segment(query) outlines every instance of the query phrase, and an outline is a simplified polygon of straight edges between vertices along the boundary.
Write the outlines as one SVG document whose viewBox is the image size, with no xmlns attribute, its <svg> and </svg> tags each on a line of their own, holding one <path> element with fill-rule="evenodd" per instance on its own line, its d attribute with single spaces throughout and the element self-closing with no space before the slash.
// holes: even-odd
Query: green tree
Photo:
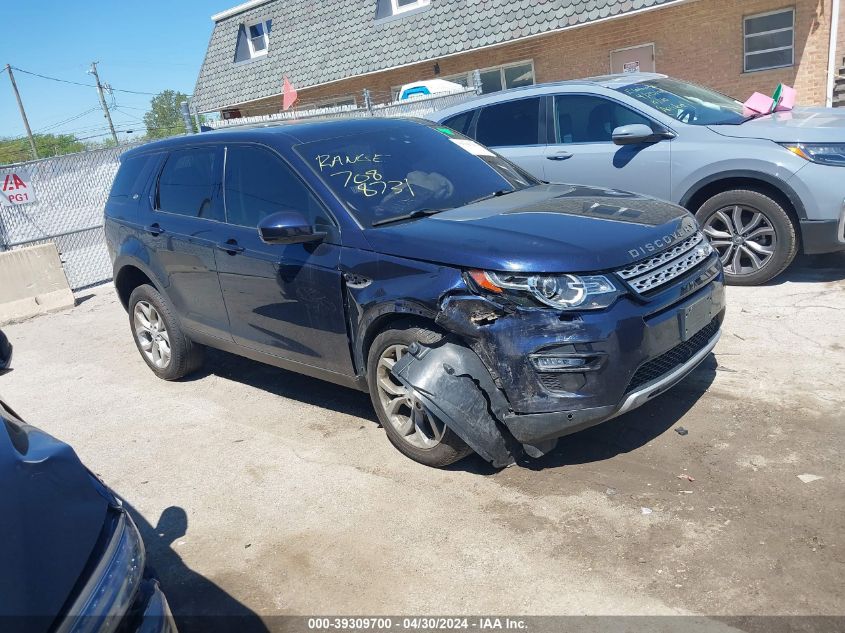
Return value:
<svg viewBox="0 0 845 633">
<path fill-rule="evenodd" d="M 186 133 L 186 129 L 181 110 L 181 103 L 189 98 L 183 93 L 167 89 L 151 99 L 149 111 L 144 114 L 143 120 L 147 130 L 147 137 L 151 139 L 163 138 Z M 196 126 L 192 124 L 192 129 Z"/>
<path fill-rule="evenodd" d="M 34 140 L 39 158 L 42 158 L 78 152 L 86 150 L 86 145 L 71 134 L 34 134 Z M 24 162 L 32 159 L 29 142 L 26 137 L 10 139 L 0 139 L 0 164 L 6 164 Z"/>
</svg>

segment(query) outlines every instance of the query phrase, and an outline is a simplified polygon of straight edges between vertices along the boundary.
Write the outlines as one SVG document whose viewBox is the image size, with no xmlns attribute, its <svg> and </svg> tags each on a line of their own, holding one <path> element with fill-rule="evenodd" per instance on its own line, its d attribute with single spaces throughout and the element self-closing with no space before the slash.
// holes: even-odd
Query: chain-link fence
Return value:
<svg viewBox="0 0 845 633">
<path fill-rule="evenodd" d="M 0 167 L 0 184 L 11 174 L 25 174 L 34 192 L 35 202 L 0 207 L 0 251 L 52 241 L 57 245 L 71 289 L 76 290 L 109 280 L 112 276 L 111 264 L 106 248 L 103 230 L 103 211 L 119 162 L 119 156 L 136 143 L 108 149 L 96 150 Z M 476 95 L 474 88 L 463 91 L 372 105 L 368 96 L 363 107 L 343 106 L 274 114 L 215 122 L 215 128 L 265 121 L 304 120 L 316 118 L 373 117 L 423 117 L 435 111 L 461 102 Z"/>
<path fill-rule="evenodd" d="M 222 128 L 268 122 L 302 121 L 312 119 L 379 117 L 414 117 L 423 118 L 434 112 L 463 102 L 477 95 L 478 91 L 473 86 L 464 90 L 427 96 L 419 96 L 404 100 L 392 100 L 385 103 L 373 103 L 368 90 L 363 91 L 361 105 L 344 105 L 329 107 L 318 107 L 221 120 L 209 122 L 209 125 L 217 129 Z"/>
<path fill-rule="evenodd" d="M 71 289 L 76 290 L 109 280 L 112 276 L 111 265 L 106 248 L 103 231 L 103 212 L 106 200 L 119 164 L 119 156 L 133 145 L 84 152 L 0 167 L 0 184 L 11 174 L 24 174 L 28 180 L 35 197 L 35 202 L 0 207 L 0 250 L 4 250 L 52 241 L 57 245 Z"/>
</svg>

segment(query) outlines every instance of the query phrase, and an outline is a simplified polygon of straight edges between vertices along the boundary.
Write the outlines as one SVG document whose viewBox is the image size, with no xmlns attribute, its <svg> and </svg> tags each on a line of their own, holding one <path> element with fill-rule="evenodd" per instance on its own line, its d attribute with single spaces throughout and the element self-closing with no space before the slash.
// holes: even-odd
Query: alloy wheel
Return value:
<svg viewBox="0 0 845 633">
<path fill-rule="evenodd" d="M 407 352 L 407 346 L 403 344 L 396 344 L 388 347 L 382 352 L 378 360 L 377 373 L 377 388 L 379 400 L 389 422 L 407 443 L 420 449 L 430 449 L 441 443 L 445 430 L 445 425 L 428 413 L 420 401 L 392 375 L 391 371 L 396 362 Z"/>
<path fill-rule="evenodd" d="M 761 212 L 745 205 L 735 205 L 717 210 L 704 223 L 703 231 L 709 238 L 713 246 L 718 252 L 726 272 L 735 275 L 747 275 L 757 272 L 767 265 L 774 255 L 777 247 L 777 236 L 771 221 Z"/>
<path fill-rule="evenodd" d="M 161 369 L 167 368 L 171 359 L 171 351 L 169 335 L 164 322 L 161 316 L 153 305 L 146 301 L 137 301 L 134 309 L 133 318 L 135 335 L 142 352 L 152 364 Z"/>
</svg>

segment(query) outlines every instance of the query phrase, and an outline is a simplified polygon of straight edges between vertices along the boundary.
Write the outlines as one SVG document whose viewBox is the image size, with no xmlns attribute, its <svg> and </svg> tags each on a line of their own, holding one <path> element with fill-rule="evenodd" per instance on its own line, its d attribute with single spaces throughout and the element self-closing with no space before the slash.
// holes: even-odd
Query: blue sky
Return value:
<svg viewBox="0 0 845 633">
<path fill-rule="evenodd" d="M 0 39 L 0 67 L 4 68 L 7 63 L 24 70 L 93 85 L 93 78 L 86 73 L 92 61 L 98 61 L 101 81 L 121 89 L 156 93 L 168 88 L 191 94 L 212 30 L 211 14 L 239 4 L 242 0 L 176 0 L 112 1 L 27 0 L 4 8 L 3 35 Z M 75 132 L 80 138 L 103 134 L 106 125 L 95 88 L 58 83 L 15 72 L 15 76 L 33 132 L 37 132 L 92 109 L 79 118 L 45 131 L 52 132 Z M 136 134 L 144 133 L 141 119 L 149 104 L 150 96 L 114 92 L 117 107 L 113 112 L 115 127 L 120 130 L 134 129 Z M 0 137 L 19 137 L 25 134 L 7 72 L 3 71 L 0 81 Z M 87 140 L 102 140 L 105 135 Z"/>
</svg>

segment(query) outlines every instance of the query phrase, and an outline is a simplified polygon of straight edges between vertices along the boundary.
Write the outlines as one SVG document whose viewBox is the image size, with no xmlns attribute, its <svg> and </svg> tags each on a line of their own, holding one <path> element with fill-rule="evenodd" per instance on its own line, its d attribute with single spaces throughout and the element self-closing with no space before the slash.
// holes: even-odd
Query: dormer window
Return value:
<svg viewBox="0 0 845 633">
<path fill-rule="evenodd" d="M 269 35 L 271 28 L 272 20 L 268 20 L 256 22 L 247 26 L 249 48 L 251 57 L 256 57 L 267 53 L 269 42 Z"/>
<path fill-rule="evenodd" d="M 240 62 L 246 61 L 267 55 L 269 45 L 269 36 L 271 31 L 272 23 L 271 18 L 257 21 L 240 25 L 237 39 L 235 61 Z"/>
<path fill-rule="evenodd" d="M 391 21 L 398 18 L 414 15 L 430 8 L 430 0 L 376 0 L 376 12 L 375 19 L 377 23 L 381 21 Z"/>
<path fill-rule="evenodd" d="M 390 0 L 391 4 L 392 14 L 395 15 L 427 6 L 431 0 Z"/>
</svg>

